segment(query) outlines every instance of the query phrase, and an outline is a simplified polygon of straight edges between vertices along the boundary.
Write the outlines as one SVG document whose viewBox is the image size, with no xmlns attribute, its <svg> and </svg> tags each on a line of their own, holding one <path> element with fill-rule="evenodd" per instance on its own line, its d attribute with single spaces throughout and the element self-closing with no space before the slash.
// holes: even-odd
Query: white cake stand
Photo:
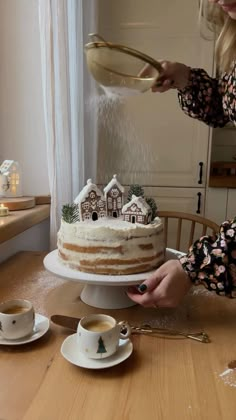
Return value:
<svg viewBox="0 0 236 420">
<path fill-rule="evenodd" d="M 135 305 L 135 303 L 129 299 L 126 293 L 128 285 L 138 285 L 156 270 L 137 274 L 127 275 L 99 275 L 86 273 L 74 270 L 67 267 L 61 263 L 58 257 L 58 250 L 56 249 L 48 254 L 44 259 L 44 265 L 47 270 L 59 277 L 78 282 L 85 283 L 85 285 L 81 293 L 80 297 L 83 302 L 93 307 L 107 309 L 118 309 L 130 307 Z"/>
</svg>

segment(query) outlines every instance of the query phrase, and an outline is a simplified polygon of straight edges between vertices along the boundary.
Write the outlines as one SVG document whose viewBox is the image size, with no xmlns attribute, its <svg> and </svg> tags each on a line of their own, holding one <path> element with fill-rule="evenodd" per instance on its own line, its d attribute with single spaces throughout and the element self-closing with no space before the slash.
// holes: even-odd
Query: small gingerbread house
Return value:
<svg viewBox="0 0 236 420">
<path fill-rule="evenodd" d="M 98 219 L 106 217 L 106 202 L 102 192 L 97 186 L 96 184 L 93 184 L 91 179 L 89 179 L 84 187 L 74 201 L 78 205 L 79 209 L 80 219 L 81 221 L 90 220 L 94 221 Z"/>
<path fill-rule="evenodd" d="M 106 204 L 106 208 L 107 216 L 110 217 L 114 217 L 116 218 L 122 216 L 122 209 L 124 202 L 124 188 L 119 182 L 117 179 L 117 175 L 115 174 L 112 179 L 107 185 L 104 189 L 104 193 Z"/>
<path fill-rule="evenodd" d="M 134 195 L 132 195 L 132 199 L 128 203 L 123 206 L 122 211 L 123 216 L 125 221 L 132 223 L 148 224 L 151 222 L 152 218 L 152 212 L 151 208 L 143 197 L 138 197 Z"/>
</svg>

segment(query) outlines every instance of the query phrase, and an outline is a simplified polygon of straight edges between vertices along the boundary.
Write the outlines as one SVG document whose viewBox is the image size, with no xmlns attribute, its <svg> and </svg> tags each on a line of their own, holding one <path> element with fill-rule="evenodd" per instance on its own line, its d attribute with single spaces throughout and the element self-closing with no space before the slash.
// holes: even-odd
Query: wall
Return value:
<svg viewBox="0 0 236 420">
<path fill-rule="evenodd" d="M 42 89 L 41 84 L 41 71 L 38 14 L 38 0 L 0 0 L 0 130 L 0 164 L 5 159 L 13 159 L 20 162 L 23 173 L 23 195 L 49 195 L 49 187 L 46 154 L 46 146 L 44 126 Z M 4 244 L 0 245 L 0 261 L 20 250 L 30 249 L 35 250 L 48 249 L 49 223 L 45 221 Z"/>
<path fill-rule="evenodd" d="M 1 63 L 0 82 L 0 162 L 6 159 L 18 160 L 22 166 L 23 174 L 23 195 L 34 195 L 49 194 L 49 189 L 46 155 L 46 147 L 43 112 L 43 103 L 41 81 L 41 72 L 38 16 L 38 5 L 36 0 L 2 0 L 0 4 L 0 59 Z"/>
<path fill-rule="evenodd" d="M 0 245 L 0 263 L 16 253 L 20 251 L 45 251 L 49 250 L 49 237 L 48 233 L 50 228 L 49 224 L 49 220 L 45 220 L 44 222 L 40 223 L 29 229 L 12 239 Z"/>
</svg>

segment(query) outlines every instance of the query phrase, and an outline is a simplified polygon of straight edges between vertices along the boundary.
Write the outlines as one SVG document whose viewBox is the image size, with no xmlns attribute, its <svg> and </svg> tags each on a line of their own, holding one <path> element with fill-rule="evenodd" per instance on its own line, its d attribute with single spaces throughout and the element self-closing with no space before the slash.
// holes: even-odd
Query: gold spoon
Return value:
<svg viewBox="0 0 236 420">
<path fill-rule="evenodd" d="M 158 327 L 152 327 L 148 324 L 146 324 L 139 327 L 137 326 L 131 328 L 133 333 L 137 333 L 151 335 L 159 335 L 157 334 L 169 335 L 173 336 L 180 335 L 184 337 L 205 343 L 209 343 L 210 339 L 206 332 L 202 332 L 192 333 L 188 333 L 176 330 L 169 329 Z"/>
</svg>

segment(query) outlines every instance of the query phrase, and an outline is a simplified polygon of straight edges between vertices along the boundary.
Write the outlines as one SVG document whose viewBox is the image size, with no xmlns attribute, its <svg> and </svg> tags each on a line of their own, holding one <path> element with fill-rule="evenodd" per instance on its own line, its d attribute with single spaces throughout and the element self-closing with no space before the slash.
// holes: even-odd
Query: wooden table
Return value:
<svg viewBox="0 0 236 420">
<path fill-rule="evenodd" d="M 88 370 L 72 365 L 62 357 L 60 350 L 61 344 L 70 332 L 51 323 L 50 329 L 42 338 L 32 343 L 19 346 L 0 346 L 0 420 L 182 420 L 236 420 L 236 372 L 220 376 L 227 368 L 228 362 L 236 358 L 236 301 L 216 296 L 198 288 L 194 288 L 194 293 L 187 296 L 181 306 L 176 309 L 147 309 L 137 306 L 126 309 L 101 311 L 111 314 L 119 319 L 127 319 L 133 322 L 150 321 L 159 326 L 179 328 L 190 331 L 205 330 L 213 341 L 207 345 L 186 339 L 172 339 L 142 336 L 132 336 L 134 350 L 129 359 L 117 366 L 103 370 Z M 48 316 L 57 313 L 75 316 L 80 316 L 101 310 L 89 307 L 80 301 L 79 294 L 82 286 L 74 282 L 65 281 L 54 276 L 45 271 L 43 265 L 44 254 L 35 252 L 22 252 L 0 265 L 0 292 L 1 300 L 23 297 L 32 301 L 37 312 Z"/>
</svg>

